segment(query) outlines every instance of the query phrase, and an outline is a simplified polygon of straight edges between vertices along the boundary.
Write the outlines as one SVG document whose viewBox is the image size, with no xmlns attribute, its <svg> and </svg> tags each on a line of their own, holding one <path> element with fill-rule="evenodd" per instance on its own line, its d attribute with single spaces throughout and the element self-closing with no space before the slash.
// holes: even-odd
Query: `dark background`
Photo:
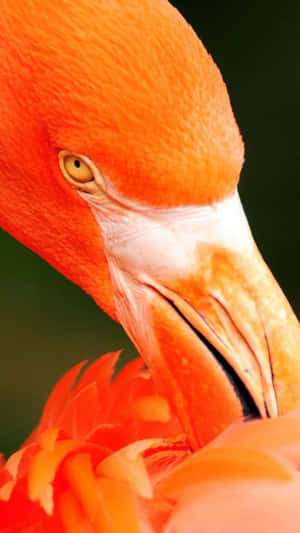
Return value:
<svg viewBox="0 0 300 533">
<path fill-rule="evenodd" d="M 299 316 L 300 308 L 300 292 L 298 286 L 299 256 L 299 117 L 300 72 L 299 63 L 299 3 L 211 2 L 182 0 L 174 3 L 191 23 L 219 66 L 227 83 L 234 110 L 246 144 L 246 162 L 240 186 L 241 196 L 258 245 Z M 92 359 L 103 353 L 123 347 L 125 358 L 133 355 L 135 351 L 120 327 L 100 311 L 89 297 L 65 279 L 44 262 L 5 233 L 0 232 L 0 291 L 2 300 L 0 314 L 0 342 L 1 364 L 0 387 L 0 449 L 7 455 L 19 446 L 37 422 L 43 405 L 54 383 L 73 364 L 83 359 Z"/>
</svg>

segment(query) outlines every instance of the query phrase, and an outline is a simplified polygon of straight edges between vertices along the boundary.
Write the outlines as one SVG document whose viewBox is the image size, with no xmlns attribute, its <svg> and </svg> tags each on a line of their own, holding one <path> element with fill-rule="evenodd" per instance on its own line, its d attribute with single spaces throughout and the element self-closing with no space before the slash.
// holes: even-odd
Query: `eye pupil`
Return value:
<svg viewBox="0 0 300 533">
<path fill-rule="evenodd" d="M 86 161 L 76 154 L 67 154 L 60 160 L 60 165 L 62 170 L 64 174 L 67 179 L 71 180 L 74 185 L 74 182 L 82 184 L 95 180 L 94 179 L 93 171 L 88 160 Z"/>
</svg>

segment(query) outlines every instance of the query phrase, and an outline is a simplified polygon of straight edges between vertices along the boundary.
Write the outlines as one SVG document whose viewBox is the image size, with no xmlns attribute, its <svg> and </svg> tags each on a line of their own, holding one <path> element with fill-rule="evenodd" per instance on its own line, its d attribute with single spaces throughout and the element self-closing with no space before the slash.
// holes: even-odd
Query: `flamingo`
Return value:
<svg viewBox="0 0 300 533">
<path fill-rule="evenodd" d="M 4 3 L 1 14 L 1 58 L 0 88 L 4 105 L 1 110 L 0 225 L 11 234 L 88 292 L 111 317 L 120 322 L 134 343 L 151 372 L 155 394 L 151 394 L 150 411 L 173 413 L 167 416 L 185 435 L 182 453 L 199 450 L 231 424 L 249 415 L 269 419 L 280 416 L 279 423 L 292 425 L 297 418 L 280 418 L 300 405 L 299 323 L 285 297 L 261 257 L 253 240 L 238 194 L 237 187 L 244 158 L 243 144 L 220 72 L 191 28 L 166 0 L 130 0 L 86 1 L 56 0 L 39 5 L 35 0 Z M 33 436 L 46 451 L 53 447 L 58 435 L 53 425 L 57 409 Z M 47 495 L 32 493 L 50 515 L 53 505 L 48 482 Z M 275 464 L 275 479 L 289 479 L 290 471 Z M 166 480 L 158 494 L 176 494 Z M 15 488 L 16 480 L 14 476 L 2 494 L 3 498 Z"/>
</svg>

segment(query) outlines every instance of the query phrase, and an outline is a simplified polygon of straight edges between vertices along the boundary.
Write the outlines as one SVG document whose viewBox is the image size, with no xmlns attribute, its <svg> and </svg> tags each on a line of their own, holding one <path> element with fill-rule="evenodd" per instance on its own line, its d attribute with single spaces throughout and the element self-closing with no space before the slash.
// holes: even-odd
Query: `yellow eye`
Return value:
<svg viewBox="0 0 300 533">
<path fill-rule="evenodd" d="M 103 195 L 106 189 L 105 178 L 102 172 L 94 162 L 88 157 L 86 155 L 66 150 L 61 150 L 58 154 L 58 161 L 60 169 L 65 179 L 81 194 L 85 194 L 85 193 L 99 197 Z"/>
<path fill-rule="evenodd" d="M 69 155 L 64 158 L 64 168 L 67 173 L 72 180 L 82 183 L 86 183 L 92 181 L 94 178 L 93 173 L 91 169 L 87 163 L 85 163 L 80 157 Z"/>
</svg>

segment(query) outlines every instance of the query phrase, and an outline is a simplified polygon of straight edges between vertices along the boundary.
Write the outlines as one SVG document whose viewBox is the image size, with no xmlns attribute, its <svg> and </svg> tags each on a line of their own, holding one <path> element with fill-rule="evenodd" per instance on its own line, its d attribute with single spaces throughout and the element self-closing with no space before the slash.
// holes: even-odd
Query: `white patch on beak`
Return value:
<svg viewBox="0 0 300 533">
<path fill-rule="evenodd" d="M 133 203 L 127 204 L 117 202 L 107 197 L 106 201 L 99 202 L 91 195 L 82 195 L 89 204 L 100 227 L 105 246 L 105 251 L 108 263 L 134 279 L 143 283 L 153 277 L 163 280 L 177 274 L 184 274 L 191 271 L 196 259 L 196 254 L 199 244 L 209 244 L 232 251 L 248 254 L 252 252 L 254 246 L 250 230 L 237 191 L 233 196 L 210 206 L 186 206 L 171 208 L 156 208 L 144 207 Z"/>
</svg>

